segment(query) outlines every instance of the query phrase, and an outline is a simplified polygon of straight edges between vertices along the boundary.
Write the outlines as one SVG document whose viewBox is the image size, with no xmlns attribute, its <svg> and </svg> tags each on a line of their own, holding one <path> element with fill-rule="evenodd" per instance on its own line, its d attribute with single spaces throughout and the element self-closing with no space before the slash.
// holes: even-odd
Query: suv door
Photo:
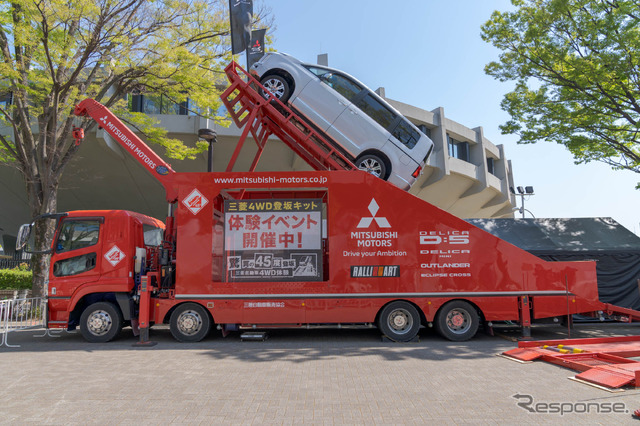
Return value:
<svg viewBox="0 0 640 426">
<path fill-rule="evenodd" d="M 325 132 L 331 126 L 339 115 L 351 104 L 350 99 L 352 99 L 363 89 L 359 85 L 343 76 L 325 69 L 307 66 L 308 70 L 317 75 L 318 79 L 314 79 L 306 85 L 296 98 L 292 101 L 292 105 L 319 128 Z"/>
<path fill-rule="evenodd" d="M 397 115 L 382 104 L 367 91 L 356 98 L 353 104 L 346 109 L 334 123 L 333 128 L 328 131 L 329 135 L 335 138 L 339 135 L 345 142 L 345 148 L 349 151 L 356 157 L 365 149 L 374 148 L 380 150 L 389 139 L 392 134 L 387 130 L 396 119 Z"/>
</svg>

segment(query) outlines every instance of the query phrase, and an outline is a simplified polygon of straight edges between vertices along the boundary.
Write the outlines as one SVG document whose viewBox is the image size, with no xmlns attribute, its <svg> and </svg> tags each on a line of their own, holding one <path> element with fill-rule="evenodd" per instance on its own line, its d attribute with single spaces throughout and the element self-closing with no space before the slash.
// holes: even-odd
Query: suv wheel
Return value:
<svg viewBox="0 0 640 426">
<path fill-rule="evenodd" d="M 360 157 L 356 160 L 355 164 L 358 169 L 363 170 L 381 179 L 386 180 L 388 176 L 387 166 L 384 160 L 378 156 L 374 154 L 367 154 Z"/>
<path fill-rule="evenodd" d="M 282 102 L 286 103 L 289 98 L 291 94 L 290 86 L 286 80 L 282 76 L 273 74 L 275 75 L 267 75 L 261 79 L 261 83 L 267 90 L 269 92 Z M 265 99 L 269 98 L 268 94 L 262 91 L 262 95 Z"/>
</svg>

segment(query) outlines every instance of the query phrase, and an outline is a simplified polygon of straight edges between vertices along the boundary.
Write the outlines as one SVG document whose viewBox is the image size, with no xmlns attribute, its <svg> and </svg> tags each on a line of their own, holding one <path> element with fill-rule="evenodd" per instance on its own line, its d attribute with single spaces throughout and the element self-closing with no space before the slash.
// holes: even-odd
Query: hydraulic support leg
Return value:
<svg viewBox="0 0 640 426">
<path fill-rule="evenodd" d="M 520 296 L 518 299 L 519 304 L 520 322 L 522 329 L 522 338 L 527 339 L 531 337 L 531 326 L 530 303 L 530 296 Z"/>
<path fill-rule="evenodd" d="M 149 339 L 150 318 L 151 296 L 152 287 L 149 283 L 149 275 L 141 276 L 140 289 L 139 320 L 140 333 L 139 336 L 139 341 L 132 346 L 153 346 L 157 344 L 157 342 L 151 342 Z"/>
</svg>

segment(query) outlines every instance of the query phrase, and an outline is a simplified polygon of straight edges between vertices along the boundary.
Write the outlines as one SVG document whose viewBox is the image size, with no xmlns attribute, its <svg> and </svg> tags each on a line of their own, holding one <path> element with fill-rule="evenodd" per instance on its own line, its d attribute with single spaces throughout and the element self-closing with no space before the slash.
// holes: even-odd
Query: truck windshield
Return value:
<svg viewBox="0 0 640 426">
<path fill-rule="evenodd" d="M 144 238 L 144 242 L 146 246 L 161 246 L 163 241 L 163 236 L 164 232 L 162 228 L 158 228 L 151 225 L 147 225 L 143 225 Z"/>
</svg>

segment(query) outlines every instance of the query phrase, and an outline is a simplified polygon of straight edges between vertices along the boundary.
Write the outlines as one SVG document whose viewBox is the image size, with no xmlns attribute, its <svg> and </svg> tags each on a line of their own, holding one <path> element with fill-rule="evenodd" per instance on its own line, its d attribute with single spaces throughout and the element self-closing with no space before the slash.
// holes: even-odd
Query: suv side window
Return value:
<svg viewBox="0 0 640 426">
<path fill-rule="evenodd" d="M 362 89 L 359 85 L 343 76 L 333 73 L 327 73 L 319 77 L 321 81 L 333 88 L 335 90 L 347 99 L 351 101 L 356 95 L 362 91 Z"/>
<path fill-rule="evenodd" d="M 409 123 L 402 119 L 391 134 L 410 149 L 412 149 L 416 144 L 420 137 L 419 132 L 414 129 Z"/>
<path fill-rule="evenodd" d="M 304 65 L 304 67 L 314 74 L 319 77 L 329 72 L 327 69 Z"/>
<path fill-rule="evenodd" d="M 98 243 L 100 225 L 100 221 L 96 220 L 70 220 L 64 222 L 60 231 L 56 244 L 56 252 L 60 253 L 92 246 Z"/>
<path fill-rule="evenodd" d="M 369 93 L 354 104 L 361 109 L 365 113 L 379 124 L 385 129 L 389 129 L 390 126 L 396 118 L 396 114 L 389 110 L 386 106 L 382 104 Z"/>
</svg>

